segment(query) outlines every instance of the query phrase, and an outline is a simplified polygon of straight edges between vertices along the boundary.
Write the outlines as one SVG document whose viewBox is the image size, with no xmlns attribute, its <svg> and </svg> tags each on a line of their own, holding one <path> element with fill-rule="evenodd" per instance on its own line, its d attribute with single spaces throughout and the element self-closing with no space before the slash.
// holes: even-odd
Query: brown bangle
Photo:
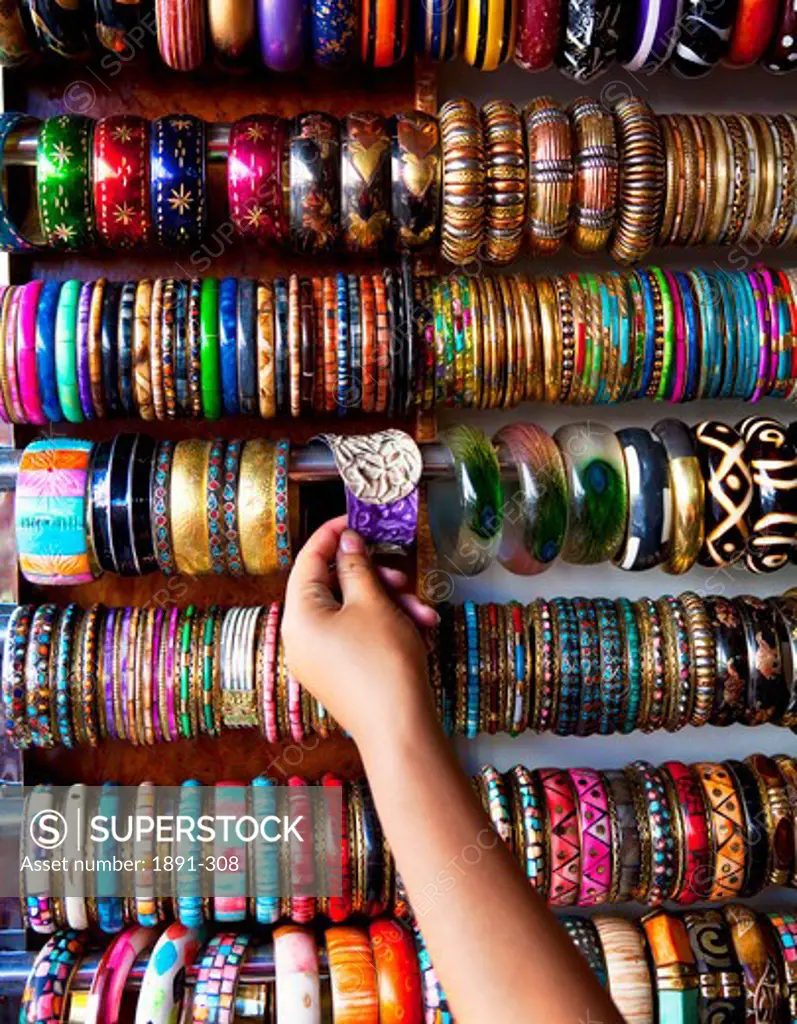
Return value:
<svg viewBox="0 0 797 1024">
<path fill-rule="evenodd" d="M 705 115 L 702 120 L 706 128 L 706 138 L 710 140 L 709 151 L 712 155 L 712 164 L 715 176 L 713 198 L 707 210 L 706 226 L 702 240 L 703 244 L 724 244 L 725 235 L 730 217 L 733 188 L 733 175 L 732 154 L 727 130 L 722 120 L 716 115 Z"/>
<path fill-rule="evenodd" d="M 271 280 L 260 279 L 257 285 L 257 322 L 258 388 L 259 411 L 262 418 L 269 419 L 276 417 L 275 345 L 274 330 L 274 294 Z"/>
<path fill-rule="evenodd" d="M 334 926 L 326 930 L 325 937 L 332 995 L 332 1007 L 334 1020 L 343 1024 L 375 1024 L 379 1019 L 378 983 L 373 951 L 368 935 L 359 928 L 348 926 Z"/>
<path fill-rule="evenodd" d="M 783 982 L 779 957 L 774 936 L 768 923 L 749 907 L 739 904 L 731 904 L 724 908 L 724 914 L 730 928 L 732 945 L 742 972 L 747 1024 L 757 1024 L 761 1021 L 780 1021 L 783 998 Z"/>
<path fill-rule="evenodd" d="M 665 196 L 661 221 L 657 241 L 658 246 L 665 246 L 672 240 L 678 214 L 678 201 L 683 178 L 682 154 L 669 116 L 664 115 L 657 118 L 661 134 L 665 163 Z"/>
<path fill-rule="evenodd" d="M 147 278 L 139 281 L 136 288 L 133 333 L 134 401 L 140 417 L 144 420 L 153 420 L 155 416 L 152 399 L 150 349 L 151 337 L 151 313 L 153 290 L 153 282 Z"/>
<path fill-rule="evenodd" d="M 611 246 L 611 253 L 617 261 L 626 264 L 638 262 L 646 256 L 654 246 L 663 212 L 665 176 L 664 152 L 660 130 L 655 116 L 647 103 L 638 98 L 632 97 L 619 101 L 614 108 L 618 138 L 619 164 L 618 209 L 617 224 Z"/>
<path fill-rule="evenodd" d="M 715 183 L 715 170 L 708 130 L 705 124 L 705 119 L 696 115 L 687 115 L 687 119 L 695 139 L 697 158 L 697 207 L 693 229 L 689 234 L 685 243 L 691 247 L 700 243 L 705 227 L 709 209 L 712 203 Z"/>
<path fill-rule="evenodd" d="M 299 283 L 300 348 L 301 377 L 300 386 L 300 401 L 301 409 L 306 413 L 310 413 L 313 408 L 313 396 L 315 379 L 316 349 L 317 341 L 315 331 L 316 320 L 313 297 L 313 287 L 310 279 L 302 278 Z"/>
<path fill-rule="evenodd" d="M 526 212 L 527 190 L 527 172 L 522 121 L 514 104 L 506 101 L 490 101 L 481 108 L 481 116 L 486 154 L 486 171 L 485 194 L 486 205 L 485 232 L 486 240 L 485 253 L 487 261 L 499 265 L 505 265 L 515 260 L 521 251 Z"/>
<path fill-rule="evenodd" d="M 618 178 L 618 155 L 614 119 L 605 108 L 593 100 L 582 98 L 575 101 L 568 110 L 573 136 L 575 182 L 569 234 L 570 243 L 576 252 L 586 255 L 606 249 L 615 222 Z"/>
<path fill-rule="evenodd" d="M 762 754 L 755 754 L 746 758 L 745 762 L 754 774 L 761 798 L 768 840 L 768 866 L 767 881 L 770 885 L 783 886 L 789 883 L 794 861 L 795 845 L 794 822 L 784 778 L 776 761 Z"/>
<path fill-rule="evenodd" d="M 288 286 L 288 332 L 290 415 L 295 418 L 300 416 L 301 408 L 302 362 L 301 349 L 301 326 L 299 292 L 299 279 L 297 274 L 291 274 Z"/>
<path fill-rule="evenodd" d="M 720 240 L 720 244 L 733 245 L 742 240 L 749 219 L 747 215 L 751 185 L 748 169 L 749 162 L 746 137 L 739 119 L 733 115 L 722 115 L 720 119 L 727 132 L 731 165 L 730 178 L 732 189 L 731 194 L 730 215 L 725 234 Z"/>
<path fill-rule="evenodd" d="M 778 114 L 768 120 L 773 132 L 777 137 L 780 154 L 779 167 L 781 178 L 781 193 L 776 215 L 769 241 L 772 246 L 783 246 L 792 244 L 797 226 L 797 122 L 791 114 Z"/>
<path fill-rule="evenodd" d="M 551 255 L 559 249 L 566 235 L 573 191 L 574 174 L 570 122 L 560 105 L 548 97 L 541 97 L 530 102 L 523 110 L 523 121 L 525 126 L 528 151 L 529 198 L 526 231 L 530 251 L 536 255 Z"/>
<path fill-rule="evenodd" d="M 484 235 L 485 159 L 483 134 L 478 112 L 472 103 L 464 99 L 447 102 L 440 110 L 439 118 L 441 133 L 443 170 L 442 189 L 441 253 L 450 262 L 461 266 L 476 257 L 480 249 Z"/>
<path fill-rule="evenodd" d="M 673 115 L 671 120 L 682 151 L 683 167 L 683 195 L 680 222 L 672 240 L 675 245 L 686 245 L 699 219 L 699 163 L 696 137 L 689 119 L 683 115 Z"/>
<path fill-rule="evenodd" d="M 689 662 L 695 675 L 694 702 L 689 723 L 695 726 L 700 726 L 708 723 L 713 708 L 716 673 L 716 650 L 712 625 L 703 601 L 698 595 L 692 592 L 684 592 L 679 599 L 686 616 L 690 653 Z"/>
</svg>

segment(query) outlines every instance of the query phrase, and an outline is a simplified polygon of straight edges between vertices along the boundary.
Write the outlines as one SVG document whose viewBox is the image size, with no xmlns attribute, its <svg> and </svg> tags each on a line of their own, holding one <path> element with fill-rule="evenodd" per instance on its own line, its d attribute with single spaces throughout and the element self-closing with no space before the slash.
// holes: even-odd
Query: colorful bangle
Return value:
<svg viewBox="0 0 797 1024">
<path fill-rule="evenodd" d="M 688 938 L 686 926 L 680 918 L 661 910 L 656 910 L 642 918 L 642 925 L 652 957 L 655 973 L 658 1019 L 664 1024 L 698 1020 L 698 977 L 695 960 Z"/>
<path fill-rule="evenodd" d="M 258 24 L 261 59 L 266 67 L 276 72 L 290 72 L 299 70 L 304 62 L 307 40 L 307 5 L 305 0 L 281 0 L 277 3 L 261 3 L 258 7 Z"/>
<path fill-rule="evenodd" d="M 93 142 L 93 200 L 96 213 L 96 226 L 100 243 L 112 249 L 125 249 L 148 245 L 152 224 L 150 212 L 149 187 L 150 176 L 149 159 L 149 121 L 132 115 L 118 115 L 96 121 Z"/>
<path fill-rule="evenodd" d="M 678 822 L 676 830 L 680 835 L 682 851 L 682 869 L 672 895 L 673 899 L 683 905 L 690 904 L 706 898 L 710 889 L 712 877 L 712 851 L 709 840 L 707 812 L 702 788 L 696 775 L 685 764 L 668 760 L 660 769 L 665 786 L 669 789 L 674 820 Z"/>
<path fill-rule="evenodd" d="M 604 955 L 597 929 L 590 919 L 567 915 L 559 918 L 569 937 L 585 961 L 604 989 L 608 989 L 608 977 Z"/>
<path fill-rule="evenodd" d="M 281 118 L 268 115 L 258 115 L 239 120 L 233 124 L 230 137 L 228 185 L 230 215 L 239 237 L 245 241 L 251 241 L 259 246 L 283 243 L 287 236 L 288 226 L 283 189 L 281 183 L 285 168 L 287 138 L 285 121 Z"/>
<path fill-rule="evenodd" d="M 94 240 L 91 212 L 90 156 L 94 121 L 81 116 L 61 115 L 42 121 L 36 158 L 38 199 L 42 228 L 46 244 L 52 248 L 78 250 L 91 247 Z"/>
<path fill-rule="evenodd" d="M 788 1001 L 788 1017 L 793 1020 L 797 1011 L 797 919 L 793 913 L 769 913 L 767 917 L 775 934 L 780 952 L 784 974 L 785 986 L 785 994 Z"/>
<path fill-rule="evenodd" d="M 133 926 L 115 937 L 103 954 L 94 976 L 86 1005 L 85 1020 L 88 1024 L 103 1024 L 107 1021 L 111 1024 L 119 1020 L 126 981 L 137 958 L 155 942 L 157 935 L 156 930 L 137 926 Z"/>
<path fill-rule="evenodd" d="M 547 97 L 534 100 L 524 108 L 523 117 L 527 137 L 528 153 L 529 199 L 527 221 L 527 241 L 533 255 L 551 255 L 559 249 L 566 235 L 572 196 L 574 174 L 570 125 L 567 115 L 557 103 Z"/>
<path fill-rule="evenodd" d="M 274 933 L 274 956 L 276 980 L 276 1011 L 278 1015 L 295 1021 L 299 1024 L 310 1024 L 318 1019 L 321 1001 L 319 967 L 315 939 L 312 933 L 303 928 L 288 925 L 278 928 Z"/>
<path fill-rule="evenodd" d="M 746 854 L 746 839 L 741 799 L 727 770 L 724 766 L 708 763 L 699 763 L 692 766 L 701 783 L 706 801 L 710 831 L 714 852 L 714 874 L 708 898 L 712 901 L 737 896 L 741 893 L 745 878 Z"/>
<path fill-rule="evenodd" d="M 318 254 L 329 250 L 337 243 L 340 231 L 340 126 L 338 120 L 326 114 L 313 112 L 299 115 L 291 121 L 288 136 L 288 154 L 290 179 L 293 184 L 290 193 L 289 235 L 292 249 L 299 254 Z"/>
<path fill-rule="evenodd" d="M 192 1017 L 193 1024 L 232 1024 L 235 1017 L 235 999 L 239 976 L 250 944 L 250 936 L 246 934 L 222 933 L 211 937 L 200 958 L 193 998 Z"/>
<path fill-rule="evenodd" d="M 191 0 L 189 5 L 181 9 L 168 0 L 155 0 L 155 11 L 158 46 L 161 58 L 168 67 L 178 71 L 193 71 L 199 68 L 205 60 L 206 22 L 205 5 L 198 0 Z"/>
<path fill-rule="evenodd" d="M 386 122 L 382 117 L 371 114 L 350 114 L 341 121 L 341 222 L 344 247 L 350 252 L 374 252 L 385 246 L 389 224 L 391 194 L 389 178 L 390 164 L 390 139 Z"/>
<path fill-rule="evenodd" d="M 175 248 L 199 245 L 204 235 L 207 216 L 205 172 L 205 123 L 201 119 L 186 115 L 168 115 L 155 119 L 150 126 L 150 159 L 151 169 L 150 196 L 152 207 L 151 215 L 155 238 L 162 247 Z"/>
<path fill-rule="evenodd" d="M 579 831 L 582 854 L 578 899 L 578 906 L 598 905 L 607 901 L 613 882 L 609 795 L 603 778 L 599 772 L 582 768 L 569 770 L 570 779 L 576 792 Z"/>
<path fill-rule="evenodd" d="M 158 939 L 149 958 L 142 982 L 135 1015 L 143 1021 L 165 1022 L 174 1014 L 180 1014 L 184 997 L 183 976 L 192 967 L 201 947 L 202 934 L 199 930 L 190 928 L 177 921 L 168 926 Z"/>
<path fill-rule="evenodd" d="M 86 947 L 86 937 L 82 932 L 67 929 L 55 933 L 45 944 L 36 956 L 22 994 L 20 1009 L 20 1020 L 25 1023 L 55 1024 L 64 1019 L 69 1001 L 71 983 Z"/>
<path fill-rule="evenodd" d="M 392 67 L 403 59 L 408 46 L 410 27 L 410 0 L 364 0 L 361 11 L 361 57 L 364 64 L 369 67 L 378 68 Z"/>
<path fill-rule="evenodd" d="M 699 1017 L 704 1020 L 711 1019 L 721 1024 L 730 1024 L 743 1018 L 744 1010 L 741 976 L 736 959 L 732 951 L 730 931 L 720 910 L 687 911 L 684 916 L 688 938 L 695 960 L 699 983 L 698 1006 Z"/>
<path fill-rule="evenodd" d="M 550 875 L 548 879 L 547 902 L 555 906 L 569 906 L 577 902 L 581 872 L 581 849 L 579 841 L 578 814 L 575 790 L 567 772 L 551 769 L 541 769 L 538 773 L 544 798 L 547 853 Z"/>
<path fill-rule="evenodd" d="M 373 950 L 367 934 L 354 927 L 335 926 L 328 929 L 325 936 L 327 956 L 329 967 L 334 1019 L 342 1024 L 377 1024 L 379 1013 L 378 982 Z"/>
</svg>

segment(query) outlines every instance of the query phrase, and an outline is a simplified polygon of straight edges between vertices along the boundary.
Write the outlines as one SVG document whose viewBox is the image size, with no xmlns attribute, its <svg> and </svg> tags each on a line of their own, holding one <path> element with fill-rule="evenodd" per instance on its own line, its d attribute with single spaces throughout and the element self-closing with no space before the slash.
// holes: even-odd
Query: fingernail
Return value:
<svg viewBox="0 0 797 1024">
<path fill-rule="evenodd" d="M 434 617 L 434 621 L 433 625 L 439 625 L 441 621 L 441 616 L 439 612 L 435 609 L 429 606 L 429 610 Z"/>
<path fill-rule="evenodd" d="M 366 550 L 365 542 L 359 533 L 350 529 L 346 529 L 341 535 L 339 545 L 342 552 L 346 554 L 364 554 Z"/>
</svg>

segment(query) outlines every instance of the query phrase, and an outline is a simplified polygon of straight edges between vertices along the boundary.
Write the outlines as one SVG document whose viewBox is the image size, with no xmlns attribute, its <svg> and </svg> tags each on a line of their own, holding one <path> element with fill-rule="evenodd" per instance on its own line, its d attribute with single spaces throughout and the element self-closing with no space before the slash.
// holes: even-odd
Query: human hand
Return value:
<svg viewBox="0 0 797 1024">
<path fill-rule="evenodd" d="M 427 653 L 421 629 L 434 627 L 440 619 L 436 611 L 406 591 L 407 577 L 397 569 L 373 566 L 361 535 L 346 528 L 346 516 L 331 520 L 315 532 L 299 552 L 288 582 L 282 630 L 287 662 L 294 677 L 317 698 L 356 741 L 373 740 L 402 725 L 412 728 L 435 716 L 427 674 Z"/>
</svg>

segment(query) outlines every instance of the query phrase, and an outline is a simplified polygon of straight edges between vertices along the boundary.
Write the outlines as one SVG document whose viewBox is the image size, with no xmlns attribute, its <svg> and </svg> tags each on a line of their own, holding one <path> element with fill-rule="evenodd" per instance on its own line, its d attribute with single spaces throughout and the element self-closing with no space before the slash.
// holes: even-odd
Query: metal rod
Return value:
<svg viewBox="0 0 797 1024">
<path fill-rule="evenodd" d="M 292 481 L 299 483 L 309 483 L 335 479 L 338 473 L 332 454 L 325 444 L 316 444 L 291 446 L 289 476 Z M 419 445 L 423 459 L 423 479 L 429 480 L 450 478 L 453 474 L 453 467 L 447 448 L 443 445 L 435 443 L 424 443 Z M 0 492 L 14 491 L 22 453 L 19 449 L 0 449 Z M 506 479 L 516 478 L 516 469 L 512 463 L 501 461 L 502 476 Z"/>
<path fill-rule="evenodd" d="M 31 118 L 29 122 L 23 123 L 20 129 L 10 134 L 4 147 L 3 162 L 6 166 L 36 166 L 40 124 Z M 211 163 L 223 163 L 227 160 L 231 127 L 229 123 L 217 122 L 207 124 L 206 135 L 206 160 Z"/>
</svg>

